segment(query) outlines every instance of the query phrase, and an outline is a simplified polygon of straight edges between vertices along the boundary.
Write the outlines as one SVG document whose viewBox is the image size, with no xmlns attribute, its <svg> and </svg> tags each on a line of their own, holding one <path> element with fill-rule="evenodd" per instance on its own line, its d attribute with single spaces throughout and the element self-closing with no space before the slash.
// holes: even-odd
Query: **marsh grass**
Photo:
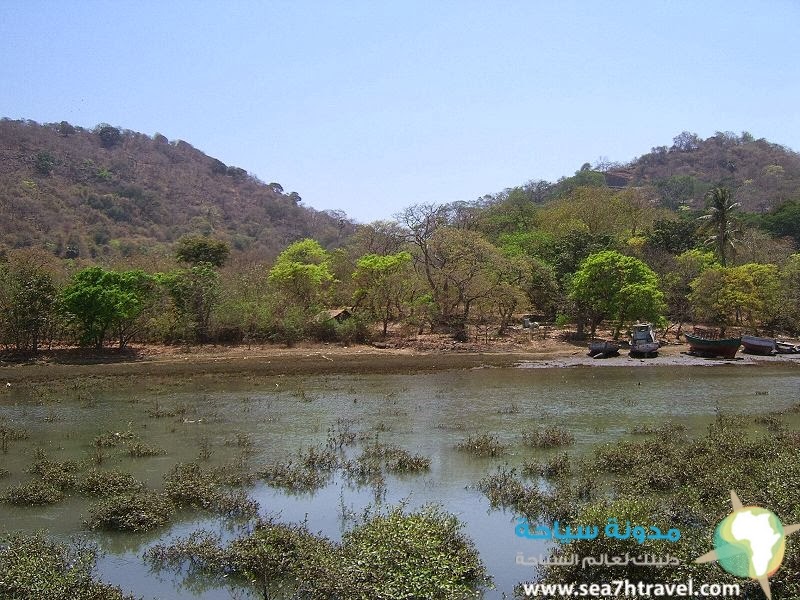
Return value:
<svg viewBox="0 0 800 600">
<path fill-rule="evenodd" d="M 535 448 L 552 448 L 572 445 L 575 441 L 574 435 L 570 431 L 558 426 L 553 426 L 535 431 L 523 433 L 523 444 Z"/>
<path fill-rule="evenodd" d="M 460 451 L 468 452 L 476 456 L 483 457 L 494 457 L 503 455 L 506 451 L 508 446 L 500 442 L 498 438 L 494 435 L 486 433 L 471 435 L 466 439 L 457 444 L 456 448 Z"/>
</svg>

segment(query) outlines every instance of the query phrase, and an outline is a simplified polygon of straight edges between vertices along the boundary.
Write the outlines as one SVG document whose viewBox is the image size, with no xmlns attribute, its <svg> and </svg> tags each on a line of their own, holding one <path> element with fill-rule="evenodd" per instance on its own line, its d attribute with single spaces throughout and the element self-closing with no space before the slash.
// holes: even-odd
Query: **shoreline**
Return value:
<svg viewBox="0 0 800 600">
<path fill-rule="evenodd" d="M 98 354 L 75 351 L 60 357 L 43 354 L 34 362 L 15 362 L 0 361 L 0 380 L 13 384 L 23 382 L 29 383 L 90 377 L 164 377 L 230 375 L 272 376 L 289 375 L 372 374 L 402 374 L 483 368 L 515 368 L 644 367 L 742 365 L 758 366 L 773 365 L 800 367 L 800 355 L 755 356 L 741 353 L 731 360 L 702 358 L 686 355 L 687 345 L 677 344 L 663 347 L 656 358 L 643 359 L 630 357 L 623 352 L 617 357 L 593 360 L 582 347 L 564 344 L 557 347 L 534 349 L 513 348 L 460 351 L 456 350 L 425 351 L 406 349 L 380 349 L 366 345 L 349 347 L 312 345 L 284 348 L 269 346 L 220 346 L 193 348 L 188 352 L 172 348 L 167 352 L 147 352 L 153 348 L 135 348 L 125 353 Z"/>
</svg>

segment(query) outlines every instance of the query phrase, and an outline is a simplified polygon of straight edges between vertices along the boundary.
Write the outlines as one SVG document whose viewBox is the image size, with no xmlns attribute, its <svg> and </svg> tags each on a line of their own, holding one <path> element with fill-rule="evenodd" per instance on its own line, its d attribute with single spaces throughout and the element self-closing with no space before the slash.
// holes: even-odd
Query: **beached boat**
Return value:
<svg viewBox="0 0 800 600">
<path fill-rule="evenodd" d="M 700 333 L 696 332 L 692 334 L 683 333 L 690 347 L 690 354 L 707 357 L 721 357 L 730 359 L 735 357 L 735 355 L 741 345 L 741 338 L 723 338 L 715 337 L 707 332 Z"/>
<path fill-rule="evenodd" d="M 744 347 L 745 351 L 751 354 L 764 355 L 771 355 L 776 349 L 776 340 L 772 338 L 760 337 L 748 335 L 743 335 L 741 338 L 741 342 Z"/>
<path fill-rule="evenodd" d="M 617 342 L 600 340 L 590 342 L 588 354 L 594 358 L 604 358 L 619 355 L 619 345 Z"/>
<path fill-rule="evenodd" d="M 775 347 L 776 351 L 780 354 L 800 354 L 800 345 L 796 345 L 789 342 L 780 341 L 776 341 Z"/>
<path fill-rule="evenodd" d="M 648 323 L 641 324 L 637 323 L 633 327 L 631 335 L 630 349 L 629 354 L 632 356 L 640 356 L 647 357 L 657 355 L 660 345 L 655 336 L 652 325 Z"/>
</svg>

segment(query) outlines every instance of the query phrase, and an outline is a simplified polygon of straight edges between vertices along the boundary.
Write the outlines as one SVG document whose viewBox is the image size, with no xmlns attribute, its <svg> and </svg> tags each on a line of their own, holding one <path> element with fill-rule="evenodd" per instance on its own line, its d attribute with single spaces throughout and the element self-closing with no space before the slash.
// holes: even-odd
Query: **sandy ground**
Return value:
<svg viewBox="0 0 800 600">
<path fill-rule="evenodd" d="M 586 342 L 571 342 L 562 335 L 544 335 L 536 337 L 526 334 L 495 340 L 474 340 L 470 343 L 458 344 L 443 336 L 424 336 L 412 342 L 394 341 L 383 348 L 365 345 L 347 347 L 321 344 L 306 344 L 287 349 L 278 345 L 177 347 L 151 345 L 131 348 L 124 352 L 108 351 L 101 353 L 68 348 L 47 351 L 28 361 L 0 361 L 0 383 L 40 382 L 96 376 L 173 377 L 222 374 L 259 376 L 349 373 L 406 373 L 493 367 L 516 367 L 529 368 L 669 366 L 682 365 L 764 365 L 785 364 L 800 367 L 800 355 L 755 356 L 739 353 L 734 360 L 705 359 L 686 355 L 688 348 L 684 343 L 663 346 L 657 358 L 644 359 L 632 358 L 623 350 L 619 357 L 594 359 L 587 355 Z"/>
</svg>

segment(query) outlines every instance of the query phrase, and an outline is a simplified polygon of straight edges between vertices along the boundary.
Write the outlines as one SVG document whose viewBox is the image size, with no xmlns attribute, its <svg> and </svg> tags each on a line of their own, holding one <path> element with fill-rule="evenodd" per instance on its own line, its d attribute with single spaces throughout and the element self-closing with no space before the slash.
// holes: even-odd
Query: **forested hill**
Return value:
<svg viewBox="0 0 800 600">
<path fill-rule="evenodd" d="M 597 170 L 603 170 L 608 184 L 614 186 L 651 186 L 657 190 L 663 204 L 671 208 L 684 204 L 697 208 L 707 190 L 720 183 L 731 189 L 737 202 L 741 203 L 742 209 L 749 212 L 764 212 L 774 209 L 787 201 L 800 198 L 800 154 L 782 146 L 754 137 L 746 131 L 740 135 L 729 132 L 720 132 L 704 140 L 693 133 L 684 132 L 674 138 L 671 146 L 660 146 L 625 165 L 596 165 Z"/>
<path fill-rule="evenodd" d="M 184 234 L 210 234 L 229 243 L 233 249 L 245 252 L 256 258 L 271 258 L 293 240 L 311 236 L 327 246 L 336 246 L 353 231 L 353 225 L 342 213 L 317 211 L 302 205 L 298 193 L 286 193 L 278 183 L 265 184 L 239 167 L 229 166 L 182 141 L 170 141 L 161 134 L 151 136 L 102 124 L 91 130 L 75 127 L 66 122 L 48 124 L 4 119 L 0 121 L 0 248 L 43 247 L 62 257 L 95 258 L 170 253 L 170 245 Z"/>
</svg>

